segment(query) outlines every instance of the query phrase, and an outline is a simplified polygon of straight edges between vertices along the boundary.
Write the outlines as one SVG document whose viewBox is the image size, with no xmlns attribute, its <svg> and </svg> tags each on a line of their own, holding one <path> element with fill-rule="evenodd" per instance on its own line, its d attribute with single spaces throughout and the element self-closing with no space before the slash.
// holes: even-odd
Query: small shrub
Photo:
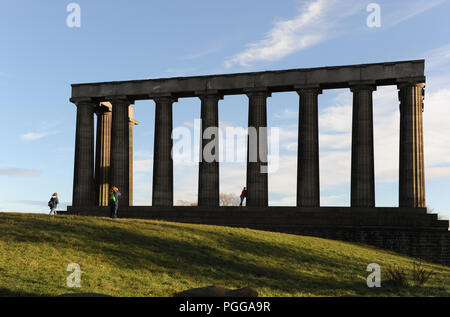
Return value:
<svg viewBox="0 0 450 317">
<path fill-rule="evenodd" d="M 408 279 L 407 278 L 407 274 L 404 268 L 403 268 L 399 266 L 396 265 L 392 266 L 388 266 L 387 269 L 387 279 L 389 283 L 395 286 L 400 287 L 409 287 Z"/>
<path fill-rule="evenodd" d="M 419 287 L 426 283 L 434 273 L 435 272 L 429 271 L 428 271 L 424 268 L 423 264 L 420 260 L 419 262 L 414 262 L 413 265 L 413 277 L 412 279 L 414 286 Z"/>
<path fill-rule="evenodd" d="M 406 288 L 412 285 L 416 287 L 420 287 L 427 282 L 434 273 L 434 272 L 426 270 L 423 265 L 421 261 L 418 262 L 414 261 L 413 264 L 411 282 L 409 282 L 407 273 L 406 269 L 396 265 L 387 267 L 387 282 L 393 286 Z"/>
</svg>

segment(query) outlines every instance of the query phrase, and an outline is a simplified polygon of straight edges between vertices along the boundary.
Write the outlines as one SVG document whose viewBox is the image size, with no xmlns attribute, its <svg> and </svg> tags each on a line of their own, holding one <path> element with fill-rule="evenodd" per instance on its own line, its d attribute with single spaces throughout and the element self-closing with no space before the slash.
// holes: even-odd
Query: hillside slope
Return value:
<svg viewBox="0 0 450 317">
<path fill-rule="evenodd" d="M 254 288 L 263 296 L 338 296 L 352 294 L 371 296 L 450 296 L 450 268 L 427 263 L 426 268 L 436 273 L 422 288 L 398 288 L 391 286 L 370 289 L 366 285 L 366 268 L 369 263 L 379 263 L 382 268 L 382 286 L 384 268 L 391 264 L 399 265 L 411 271 L 413 259 L 371 247 L 317 238 L 242 229 L 141 220 L 80 217 L 0 213 L 0 296 L 51 296 L 73 292 L 93 292 L 119 296 L 172 296 L 173 293 L 191 288 L 215 284 L 231 288 L 250 286 Z M 69 263 L 78 263 L 82 269 L 81 288 L 75 289 L 66 287 L 67 267 Z"/>
</svg>

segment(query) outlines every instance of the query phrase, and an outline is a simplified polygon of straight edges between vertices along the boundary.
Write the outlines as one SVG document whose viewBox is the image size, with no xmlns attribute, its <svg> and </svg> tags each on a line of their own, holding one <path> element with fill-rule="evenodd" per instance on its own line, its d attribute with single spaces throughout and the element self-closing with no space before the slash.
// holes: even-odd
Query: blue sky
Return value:
<svg viewBox="0 0 450 317">
<path fill-rule="evenodd" d="M 268 1 L 264 0 L 226 1 L 134 1 L 78 0 L 81 10 L 81 28 L 68 28 L 66 6 L 73 1 L 55 0 L 40 1 L 7 0 L 0 2 L 0 34 L 3 44 L 0 54 L 0 145 L 2 152 L 0 159 L 0 211 L 47 212 L 46 202 L 53 192 L 58 191 L 62 202 L 71 203 L 75 130 L 75 106 L 69 102 L 72 83 L 125 80 L 354 64 L 426 58 L 427 91 L 424 118 L 427 205 L 446 218 L 450 217 L 450 154 L 448 126 L 450 91 L 450 2 L 439 0 L 377 1 L 381 9 L 381 28 L 367 27 L 367 5 L 374 1 L 300 0 Z M 349 205 L 350 187 L 351 93 L 344 89 L 325 91 L 319 98 L 321 205 Z M 396 206 L 398 202 L 398 104 L 396 87 L 380 87 L 374 94 L 376 201 L 377 206 Z M 269 126 L 281 128 L 280 169 L 269 176 L 270 205 L 295 205 L 296 144 L 298 97 L 295 93 L 273 94 L 268 103 Z M 154 102 L 138 101 L 135 107 L 135 117 L 140 123 L 134 130 L 135 204 L 150 204 L 154 129 Z M 196 201 L 198 168 L 195 162 L 175 162 L 175 201 Z M 248 105 L 247 96 L 227 96 L 220 104 L 220 126 L 246 127 Z M 221 164 L 221 193 L 238 193 L 245 183 L 245 162 Z M 174 126 L 191 127 L 200 114 L 200 101 L 194 98 L 182 99 L 174 105 Z"/>
</svg>

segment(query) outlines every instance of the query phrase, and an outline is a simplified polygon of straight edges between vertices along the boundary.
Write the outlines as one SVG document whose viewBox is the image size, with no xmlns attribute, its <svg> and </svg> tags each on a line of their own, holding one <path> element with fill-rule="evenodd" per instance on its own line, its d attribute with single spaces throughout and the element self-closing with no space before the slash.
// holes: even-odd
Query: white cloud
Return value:
<svg viewBox="0 0 450 317">
<path fill-rule="evenodd" d="M 331 32 L 332 28 L 345 17 L 352 15 L 363 7 L 363 5 L 354 0 L 339 1 L 335 0 L 316 0 L 308 2 L 302 6 L 298 15 L 293 19 L 278 21 L 274 22 L 274 27 L 267 33 L 266 38 L 260 41 L 248 44 L 246 49 L 230 58 L 225 61 L 225 66 L 228 68 L 235 64 L 242 66 L 248 66 L 252 63 L 260 61 L 275 61 L 293 53 L 323 42 L 336 35 L 339 32 Z"/>
<path fill-rule="evenodd" d="M 291 195 L 283 197 L 280 199 L 274 200 L 270 200 L 269 204 L 272 206 L 295 206 L 296 204 L 296 195 Z"/>
<path fill-rule="evenodd" d="M 389 1 L 384 10 L 382 8 L 382 14 L 386 12 L 386 15 L 382 16 L 382 21 L 383 27 L 388 28 L 397 25 L 438 6 L 444 3 L 447 0 L 437 0 L 419 1 L 417 0 L 413 1 L 409 0 L 407 6 L 404 1 Z"/>
<path fill-rule="evenodd" d="M 136 160 L 136 158 L 133 162 L 133 168 L 134 172 L 148 172 L 153 170 L 153 159 L 148 159 Z"/>
<path fill-rule="evenodd" d="M 366 7 L 369 2 L 353 0 L 312 0 L 303 4 L 300 8 L 298 15 L 291 19 L 275 21 L 273 27 L 262 40 L 247 44 L 244 50 L 225 60 L 225 67 L 229 68 L 235 65 L 246 67 L 258 62 L 277 61 L 287 56 L 334 38 L 357 31 L 362 31 L 366 26 L 366 19 L 350 21 L 348 18 L 360 13 L 367 16 Z M 445 2 L 445 0 L 435 0 L 425 1 L 414 0 L 406 2 L 402 1 L 396 2 L 390 1 L 380 3 L 382 10 L 382 27 L 378 30 L 383 31 L 429 10 Z"/>
<path fill-rule="evenodd" d="M 61 133 L 61 131 L 48 131 L 46 132 L 32 132 L 24 134 L 20 136 L 21 140 L 26 141 L 34 141 L 48 136 L 55 135 Z"/>
<path fill-rule="evenodd" d="M 41 171 L 33 169 L 17 168 L 0 168 L 0 176 L 33 176 L 38 175 L 42 172 Z"/>
<path fill-rule="evenodd" d="M 178 59 L 183 60 L 193 60 L 198 59 L 217 52 L 221 51 L 225 46 L 225 44 L 226 40 L 223 40 L 212 43 L 206 48 L 197 52 L 179 57 Z"/>
<path fill-rule="evenodd" d="M 427 70 L 438 70 L 438 67 L 450 63 L 450 44 L 446 44 L 446 45 L 440 47 L 429 51 L 424 54 L 426 57 L 426 64 Z"/>
<path fill-rule="evenodd" d="M 293 110 L 288 108 L 284 109 L 283 110 L 283 111 L 274 115 L 274 118 L 277 119 L 297 119 L 298 115 L 298 111 L 297 110 Z"/>
<path fill-rule="evenodd" d="M 425 107 L 423 115 L 424 119 L 424 140 L 425 162 L 427 167 L 450 166 L 450 133 L 448 133 L 448 118 L 450 118 L 450 109 L 449 105 L 450 95 L 450 88 L 445 89 L 441 89 L 435 92 L 431 91 L 426 94 Z"/>
<path fill-rule="evenodd" d="M 340 205 L 341 202 L 346 200 L 347 198 L 346 196 L 342 195 L 330 195 L 326 196 L 322 196 L 320 197 L 320 201 L 322 206 L 336 206 Z"/>
</svg>

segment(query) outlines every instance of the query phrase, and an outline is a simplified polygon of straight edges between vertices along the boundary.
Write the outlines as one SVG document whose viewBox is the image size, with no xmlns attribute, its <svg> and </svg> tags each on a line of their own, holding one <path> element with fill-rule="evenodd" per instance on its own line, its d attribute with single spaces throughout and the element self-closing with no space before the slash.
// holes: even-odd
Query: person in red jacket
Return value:
<svg viewBox="0 0 450 317">
<path fill-rule="evenodd" d="M 244 187 L 241 193 L 240 198 L 240 206 L 244 205 L 243 204 L 244 199 L 246 199 L 247 192 L 246 187 Z"/>
</svg>

